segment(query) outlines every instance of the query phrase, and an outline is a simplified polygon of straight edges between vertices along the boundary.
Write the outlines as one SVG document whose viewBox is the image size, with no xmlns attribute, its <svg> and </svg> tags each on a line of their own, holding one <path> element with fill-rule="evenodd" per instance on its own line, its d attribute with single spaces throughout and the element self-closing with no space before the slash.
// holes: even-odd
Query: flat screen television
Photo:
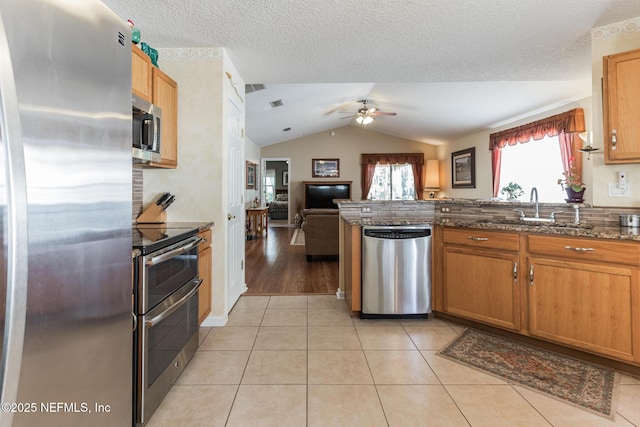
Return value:
<svg viewBox="0 0 640 427">
<path fill-rule="evenodd" d="M 319 209 L 330 208 L 337 209 L 338 205 L 332 201 L 335 199 L 351 199 L 350 184 L 331 184 L 321 183 L 316 184 L 308 183 L 305 186 L 305 209 Z"/>
</svg>

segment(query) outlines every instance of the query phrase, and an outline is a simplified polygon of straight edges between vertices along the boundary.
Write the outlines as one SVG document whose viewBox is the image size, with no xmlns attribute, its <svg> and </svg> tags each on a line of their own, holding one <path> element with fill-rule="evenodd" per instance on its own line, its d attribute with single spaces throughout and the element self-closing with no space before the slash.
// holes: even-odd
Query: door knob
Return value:
<svg viewBox="0 0 640 427">
<path fill-rule="evenodd" d="M 228 214 L 228 220 L 232 220 L 232 219 L 236 218 L 236 216 L 231 214 Z"/>
</svg>

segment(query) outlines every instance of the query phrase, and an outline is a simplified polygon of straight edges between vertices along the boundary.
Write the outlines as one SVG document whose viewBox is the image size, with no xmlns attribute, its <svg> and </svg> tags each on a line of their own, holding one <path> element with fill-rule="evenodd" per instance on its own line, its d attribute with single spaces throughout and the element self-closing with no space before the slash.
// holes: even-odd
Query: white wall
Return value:
<svg viewBox="0 0 640 427">
<path fill-rule="evenodd" d="M 225 302 L 226 266 L 225 260 L 226 246 L 226 212 L 223 193 L 225 178 L 223 135 L 223 102 L 224 50 L 216 48 L 201 48 L 197 49 L 159 49 L 160 57 L 159 66 L 178 83 L 178 169 L 144 169 L 143 206 L 152 202 L 159 194 L 168 191 L 176 195 L 176 202 L 167 210 L 167 222 L 195 221 L 216 223 L 212 229 L 212 250 L 214 254 L 212 264 L 212 317 L 223 317 L 227 315 Z"/>
<path fill-rule="evenodd" d="M 521 125 L 575 108 L 583 108 L 585 113 L 585 123 L 587 130 L 592 129 L 594 136 L 593 146 L 599 148 L 598 152 L 592 153 L 589 160 L 587 154 L 583 155 L 583 180 L 586 184 L 585 201 L 595 206 L 622 206 L 627 207 L 640 206 L 640 164 L 604 165 L 603 144 L 602 94 L 601 80 L 603 75 L 602 70 L 602 57 L 611 54 L 640 48 L 640 17 L 605 27 L 596 28 L 592 32 L 592 96 L 540 114 L 534 115 L 498 128 L 488 129 L 445 144 L 438 148 L 438 157 L 441 161 L 441 181 L 443 173 L 445 186 L 441 195 L 457 198 L 491 198 L 492 194 L 491 160 L 488 148 L 489 134 L 502 130 Z M 451 189 L 451 152 L 476 146 L 476 189 Z M 626 170 L 631 189 L 631 198 L 608 198 L 608 183 L 616 181 L 617 171 Z"/>
<path fill-rule="evenodd" d="M 302 203 L 303 191 L 303 181 L 352 181 L 352 200 L 361 200 L 361 175 L 360 157 L 361 153 L 380 153 L 409 152 L 414 153 L 423 152 L 426 159 L 436 159 L 436 146 L 419 142 L 391 136 L 354 126 L 345 126 L 335 129 L 335 136 L 331 137 L 328 131 L 268 146 L 262 148 L 261 152 L 262 158 L 291 158 L 290 166 L 289 187 L 291 202 L 291 209 L 295 211 L 297 206 Z M 340 160 L 340 176 L 336 178 L 312 178 L 312 162 L 313 158 L 336 158 Z"/>
<path fill-rule="evenodd" d="M 438 147 L 438 158 L 441 162 L 441 191 L 440 196 L 455 198 L 476 198 L 487 199 L 493 197 L 492 175 L 491 168 L 491 156 L 489 148 L 489 134 L 529 123 L 546 117 L 577 108 L 583 108 L 585 115 L 585 126 L 589 129 L 591 125 L 591 97 L 556 108 L 510 123 L 500 127 L 484 130 L 453 141 Z M 451 188 L 451 153 L 475 146 L 476 188 Z M 586 160 L 586 154 L 583 158 L 583 179 L 585 183 L 590 183 L 590 165 Z M 585 201 L 590 202 L 591 186 L 588 184 L 585 194 Z M 540 194 L 540 200 L 544 202 L 544 194 Z"/>
<path fill-rule="evenodd" d="M 592 73 L 593 129 L 594 137 L 593 146 L 601 149 L 598 153 L 603 153 L 604 147 L 602 96 L 603 56 L 640 48 L 640 17 L 634 19 L 615 24 L 610 26 L 597 28 L 592 33 Z M 592 182 L 585 181 L 593 190 L 593 204 L 599 206 L 623 206 L 627 207 L 640 206 L 640 164 L 628 164 L 604 165 L 604 154 L 591 155 L 593 166 Z M 608 193 L 608 183 L 617 181 L 617 171 L 626 171 L 631 191 L 631 198 L 609 198 Z M 606 142 L 610 141 L 607 135 Z"/>
<path fill-rule="evenodd" d="M 252 189 L 247 189 L 245 184 L 245 205 L 250 206 L 255 197 L 258 197 L 260 200 L 260 191 L 262 184 L 260 177 L 262 172 L 260 169 L 260 157 L 261 159 L 260 151 L 260 147 L 252 141 L 252 140 L 245 136 L 245 160 L 256 164 L 257 171 L 256 176 L 256 181 L 259 187 Z"/>
</svg>

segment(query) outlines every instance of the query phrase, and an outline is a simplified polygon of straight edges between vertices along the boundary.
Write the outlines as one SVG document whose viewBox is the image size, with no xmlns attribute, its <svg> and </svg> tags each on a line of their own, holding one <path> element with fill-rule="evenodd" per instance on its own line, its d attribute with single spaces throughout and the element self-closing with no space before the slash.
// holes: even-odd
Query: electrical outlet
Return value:
<svg viewBox="0 0 640 427">
<path fill-rule="evenodd" d="M 609 189 L 608 193 L 609 197 L 613 197 L 626 198 L 630 197 L 631 188 L 631 184 L 627 183 L 625 187 L 624 188 L 620 188 L 617 184 L 618 183 L 610 182 L 609 185 L 608 189 Z"/>
</svg>

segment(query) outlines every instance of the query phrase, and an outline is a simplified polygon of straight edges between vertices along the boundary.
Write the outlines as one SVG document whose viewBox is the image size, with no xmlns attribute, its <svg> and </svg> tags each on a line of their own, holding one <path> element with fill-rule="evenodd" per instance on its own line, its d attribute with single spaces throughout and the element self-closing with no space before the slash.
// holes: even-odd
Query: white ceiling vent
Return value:
<svg viewBox="0 0 640 427">
<path fill-rule="evenodd" d="M 271 107 L 274 108 L 279 107 L 283 105 L 283 103 L 281 99 L 278 100 L 270 102 Z"/>
<path fill-rule="evenodd" d="M 266 89 L 266 85 L 262 84 L 246 84 L 245 87 L 245 94 L 249 94 L 249 93 L 257 91 Z"/>
</svg>

